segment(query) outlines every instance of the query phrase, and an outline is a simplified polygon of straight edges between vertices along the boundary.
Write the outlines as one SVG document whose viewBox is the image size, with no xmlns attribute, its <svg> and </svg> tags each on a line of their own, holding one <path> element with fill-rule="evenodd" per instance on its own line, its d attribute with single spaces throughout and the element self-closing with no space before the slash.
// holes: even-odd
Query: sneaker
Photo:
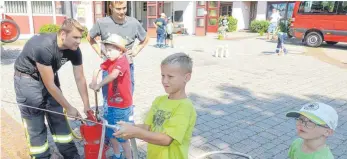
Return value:
<svg viewBox="0 0 347 159">
<path fill-rule="evenodd" d="M 275 53 L 279 54 L 280 53 L 280 49 L 276 49 L 275 52 Z"/>
<path fill-rule="evenodd" d="M 113 159 L 122 159 L 123 158 L 121 153 L 120 157 L 116 157 L 116 155 L 114 155 L 110 158 Z"/>
<path fill-rule="evenodd" d="M 289 51 L 285 48 L 284 47 L 283 51 L 286 55 L 288 52 Z"/>
</svg>

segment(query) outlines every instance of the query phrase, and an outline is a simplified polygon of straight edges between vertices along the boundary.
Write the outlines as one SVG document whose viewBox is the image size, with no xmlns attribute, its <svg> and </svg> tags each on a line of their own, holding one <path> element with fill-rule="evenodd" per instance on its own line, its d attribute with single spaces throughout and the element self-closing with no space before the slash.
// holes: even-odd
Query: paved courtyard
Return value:
<svg viewBox="0 0 347 159">
<path fill-rule="evenodd" d="M 210 36 L 205 37 L 179 36 L 175 38 L 175 49 L 158 49 L 153 47 L 155 40 L 151 39 L 149 45 L 135 58 L 135 77 L 136 83 L 134 96 L 136 123 L 142 123 L 145 115 L 155 97 L 165 93 L 161 85 L 160 66 L 161 60 L 173 53 L 182 51 L 193 57 L 194 65 L 192 78 L 187 87 L 187 91 L 190 98 L 194 103 L 198 116 L 191 143 L 190 151 L 190 159 L 207 152 L 218 150 L 234 151 L 248 154 L 257 159 L 282 159 L 287 158 L 287 152 L 291 142 L 296 138 L 295 121 L 285 117 L 286 112 L 295 109 L 300 109 L 303 104 L 312 101 L 320 101 L 332 105 L 337 111 L 339 115 L 338 127 L 334 135 L 328 139 L 328 143 L 336 159 L 347 159 L 347 72 L 345 68 L 330 64 L 312 56 L 306 56 L 308 49 L 299 45 L 288 45 L 289 54 L 285 56 L 274 55 L 276 44 L 257 37 L 242 38 L 228 41 L 219 41 Z M 19 52 L 20 47 L 4 46 L 4 51 L 1 55 L 1 78 L 2 98 L 11 101 L 15 101 L 13 85 L 13 65 L 14 59 Z M 83 105 L 76 88 L 70 63 L 62 67 L 59 74 L 63 92 L 69 101 L 82 112 Z M 97 68 L 101 62 L 88 44 L 84 43 L 80 45 L 83 53 L 85 74 L 89 84 L 91 80 L 93 70 Z M 230 58 L 216 58 L 212 56 L 215 46 L 221 44 L 229 45 Z M 20 118 L 18 110 L 15 105 L 2 103 L 2 107 L 15 119 L 19 122 Z M 347 44 L 341 44 L 335 49 L 324 48 L 320 51 L 346 52 Z M 141 152 L 141 157 L 145 157 L 146 144 L 138 140 L 138 144 Z M 94 93 L 89 90 L 90 102 L 94 105 Z M 227 155 L 216 155 L 211 158 L 233 158 Z"/>
</svg>

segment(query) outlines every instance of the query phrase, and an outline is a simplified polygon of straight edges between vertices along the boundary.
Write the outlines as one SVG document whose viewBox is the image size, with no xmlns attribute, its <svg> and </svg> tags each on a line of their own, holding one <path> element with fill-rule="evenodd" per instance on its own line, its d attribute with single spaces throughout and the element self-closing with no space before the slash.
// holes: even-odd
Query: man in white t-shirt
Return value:
<svg viewBox="0 0 347 159">
<path fill-rule="evenodd" d="M 269 28 L 268 26 L 267 39 L 271 39 L 269 37 L 271 32 L 272 34 L 276 29 L 278 25 L 278 23 L 281 17 L 277 9 L 274 8 L 272 11 L 272 13 L 269 19 L 270 23 Z M 273 35 L 274 37 L 274 34 Z"/>
</svg>

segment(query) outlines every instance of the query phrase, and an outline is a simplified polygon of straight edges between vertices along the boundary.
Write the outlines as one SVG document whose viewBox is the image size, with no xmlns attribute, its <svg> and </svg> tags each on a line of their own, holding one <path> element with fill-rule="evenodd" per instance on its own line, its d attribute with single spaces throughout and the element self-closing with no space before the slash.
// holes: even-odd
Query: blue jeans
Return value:
<svg viewBox="0 0 347 159">
<path fill-rule="evenodd" d="M 165 34 L 163 33 L 159 33 L 161 34 L 157 33 L 157 44 L 160 45 L 164 45 L 165 39 Z"/>
<path fill-rule="evenodd" d="M 278 35 L 278 40 L 276 49 L 276 53 L 280 53 L 279 52 L 282 48 L 284 52 L 287 53 L 287 51 L 284 45 L 284 41 L 287 37 L 287 34 L 285 33 L 279 32 Z"/>
<path fill-rule="evenodd" d="M 107 99 L 108 87 L 108 85 L 104 85 L 102 88 L 102 93 L 104 101 L 105 100 Z M 102 73 L 102 79 L 105 79 L 107 77 L 108 73 L 108 72 L 103 70 Z"/>
<path fill-rule="evenodd" d="M 277 26 L 277 24 L 275 23 L 271 23 L 268 28 L 268 33 L 272 33 L 276 30 Z"/>
<path fill-rule="evenodd" d="M 134 63 L 130 64 L 130 72 L 131 84 L 131 88 L 132 94 L 133 96 L 134 90 L 134 64 L 132 64 Z M 104 99 L 106 99 L 107 98 L 108 86 L 109 85 L 106 85 L 102 87 L 103 100 Z M 102 71 L 102 79 L 106 78 L 108 74 L 108 72 L 106 71 Z"/>
<path fill-rule="evenodd" d="M 131 87 L 132 94 L 133 96 L 134 90 L 134 83 L 135 85 L 134 80 L 134 65 L 132 62 L 130 65 L 130 73 L 131 83 L 132 89 Z"/>
<path fill-rule="evenodd" d="M 104 117 L 110 125 L 115 125 L 118 123 L 116 122 L 122 121 L 132 123 L 134 123 L 133 116 L 133 106 L 131 106 L 127 108 L 122 109 L 120 108 L 110 107 L 107 105 L 107 101 L 104 101 L 104 111 L 105 109 Z M 116 138 L 118 142 L 120 142 L 121 143 L 127 141 L 122 138 L 117 138 L 112 134 L 116 132 L 111 128 L 106 128 L 106 133 L 105 137 L 110 139 L 112 138 Z"/>
</svg>

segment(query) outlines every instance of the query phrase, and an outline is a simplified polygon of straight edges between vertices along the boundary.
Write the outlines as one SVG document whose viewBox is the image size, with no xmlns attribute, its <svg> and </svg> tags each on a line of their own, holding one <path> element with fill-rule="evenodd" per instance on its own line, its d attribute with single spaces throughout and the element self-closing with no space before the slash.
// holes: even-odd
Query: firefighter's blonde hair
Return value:
<svg viewBox="0 0 347 159">
<path fill-rule="evenodd" d="M 67 33 L 70 33 L 75 27 L 78 31 L 82 32 L 84 31 L 84 27 L 76 20 L 71 18 L 69 18 L 65 20 L 64 21 L 62 25 L 59 30 L 59 34 L 60 33 L 63 31 Z"/>
</svg>

